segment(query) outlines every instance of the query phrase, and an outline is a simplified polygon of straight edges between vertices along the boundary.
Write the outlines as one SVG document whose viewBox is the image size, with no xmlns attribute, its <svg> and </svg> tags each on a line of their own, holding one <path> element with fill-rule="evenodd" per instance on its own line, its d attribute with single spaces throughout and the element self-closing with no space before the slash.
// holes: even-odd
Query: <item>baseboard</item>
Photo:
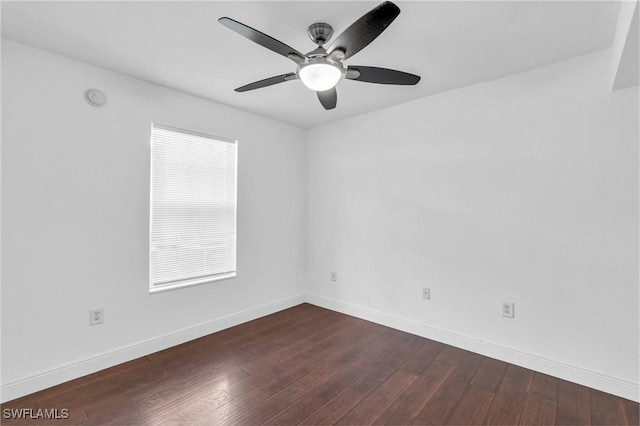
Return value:
<svg viewBox="0 0 640 426">
<path fill-rule="evenodd" d="M 315 295 L 308 294 L 306 301 L 311 304 L 393 328 L 453 346 L 559 378 L 638 402 L 640 402 L 640 385 L 635 383 L 608 376 L 552 360 L 529 354 L 478 339 L 442 329 L 431 327 L 425 324 L 362 307 Z"/>
<path fill-rule="evenodd" d="M 224 317 L 205 323 L 151 339 L 92 357 L 48 370 L 39 374 L 0 386 L 0 399 L 3 403 L 70 380 L 74 379 L 180 344 L 213 333 L 292 307 L 305 302 L 306 298 L 301 294 Z"/>
<path fill-rule="evenodd" d="M 0 386 L 0 402 L 5 402 L 77 378 L 213 333 L 292 307 L 305 302 L 437 341 L 540 372 L 638 402 L 640 402 L 640 385 L 630 382 L 522 352 L 478 339 L 366 308 L 315 295 L 302 294 L 234 314 L 192 327 L 62 366 L 19 380 Z"/>
</svg>

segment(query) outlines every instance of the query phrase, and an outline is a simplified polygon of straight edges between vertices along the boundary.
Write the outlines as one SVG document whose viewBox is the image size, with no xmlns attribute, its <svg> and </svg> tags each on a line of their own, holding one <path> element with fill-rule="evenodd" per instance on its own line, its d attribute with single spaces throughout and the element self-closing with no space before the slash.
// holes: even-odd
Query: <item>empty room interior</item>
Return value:
<svg viewBox="0 0 640 426">
<path fill-rule="evenodd" d="M 639 1 L 392 1 L 1 1 L 1 419 L 2 424 L 150 425 L 359 424 L 638 425 L 640 396 L 639 153 Z"/>
</svg>

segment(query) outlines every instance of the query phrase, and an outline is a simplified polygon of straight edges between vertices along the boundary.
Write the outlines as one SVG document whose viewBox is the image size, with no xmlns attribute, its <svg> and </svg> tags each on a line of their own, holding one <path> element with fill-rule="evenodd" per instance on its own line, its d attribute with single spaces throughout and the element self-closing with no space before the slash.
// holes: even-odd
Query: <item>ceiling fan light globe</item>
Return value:
<svg viewBox="0 0 640 426">
<path fill-rule="evenodd" d="M 316 91 L 325 91 L 334 87 L 338 83 L 342 76 L 342 70 L 336 66 L 328 63 L 314 63 L 301 67 L 300 68 L 298 74 L 304 85 L 310 89 Z"/>
</svg>

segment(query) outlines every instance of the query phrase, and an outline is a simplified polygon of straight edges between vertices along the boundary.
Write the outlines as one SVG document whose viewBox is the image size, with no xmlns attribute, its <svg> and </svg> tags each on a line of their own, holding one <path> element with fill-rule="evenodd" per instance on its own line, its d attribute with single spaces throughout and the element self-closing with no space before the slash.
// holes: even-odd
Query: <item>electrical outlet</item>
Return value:
<svg viewBox="0 0 640 426">
<path fill-rule="evenodd" d="M 430 288 L 423 288 L 422 291 L 422 295 L 423 299 L 430 300 Z"/>
<path fill-rule="evenodd" d="M 103 309 L 101 308 L 97 308 L 95 309 L 91 309 L 90 312 L 90 325 L 94 325 L 103 323 L 104 317 Z"/>
<path fill-rule="evenodd" d="M 332 270 L 330 277 L 331 281 L 337 281 L 337 272 L 333 271 Z"/>
<path fill-rule="evenodd" d="M 512 302 L 503 302 L 502 315 L 504 317 L 510 318 L 514 318 L 514 303 Z"/>
</svg>

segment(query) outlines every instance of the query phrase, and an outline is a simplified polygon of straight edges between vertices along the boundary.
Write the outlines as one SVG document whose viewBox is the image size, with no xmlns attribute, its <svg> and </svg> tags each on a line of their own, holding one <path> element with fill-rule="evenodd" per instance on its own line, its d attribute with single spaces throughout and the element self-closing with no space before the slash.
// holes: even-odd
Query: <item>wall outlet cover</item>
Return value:
<svg viewBox="0 0 640 426">
<path fill-rule="evenodd" d="M 503 317 L 510 318 L 514 319 L 514 303 L 512 302 L 503 302 L 502 315 Z"/>
<path fill-rule="evenodd" d="M 430 288 L 423 288 L 423 290 L 422 295 L 423 299 L 430 300 Z"/>
<path fill-rule="evenodd" d="M 101 308 L 97 308 L 95 309 L 91 309 L 90 312 L 90 325 L 94 325 L 103 323 L 104 317 L 103 309 Z"/>
</svg>

